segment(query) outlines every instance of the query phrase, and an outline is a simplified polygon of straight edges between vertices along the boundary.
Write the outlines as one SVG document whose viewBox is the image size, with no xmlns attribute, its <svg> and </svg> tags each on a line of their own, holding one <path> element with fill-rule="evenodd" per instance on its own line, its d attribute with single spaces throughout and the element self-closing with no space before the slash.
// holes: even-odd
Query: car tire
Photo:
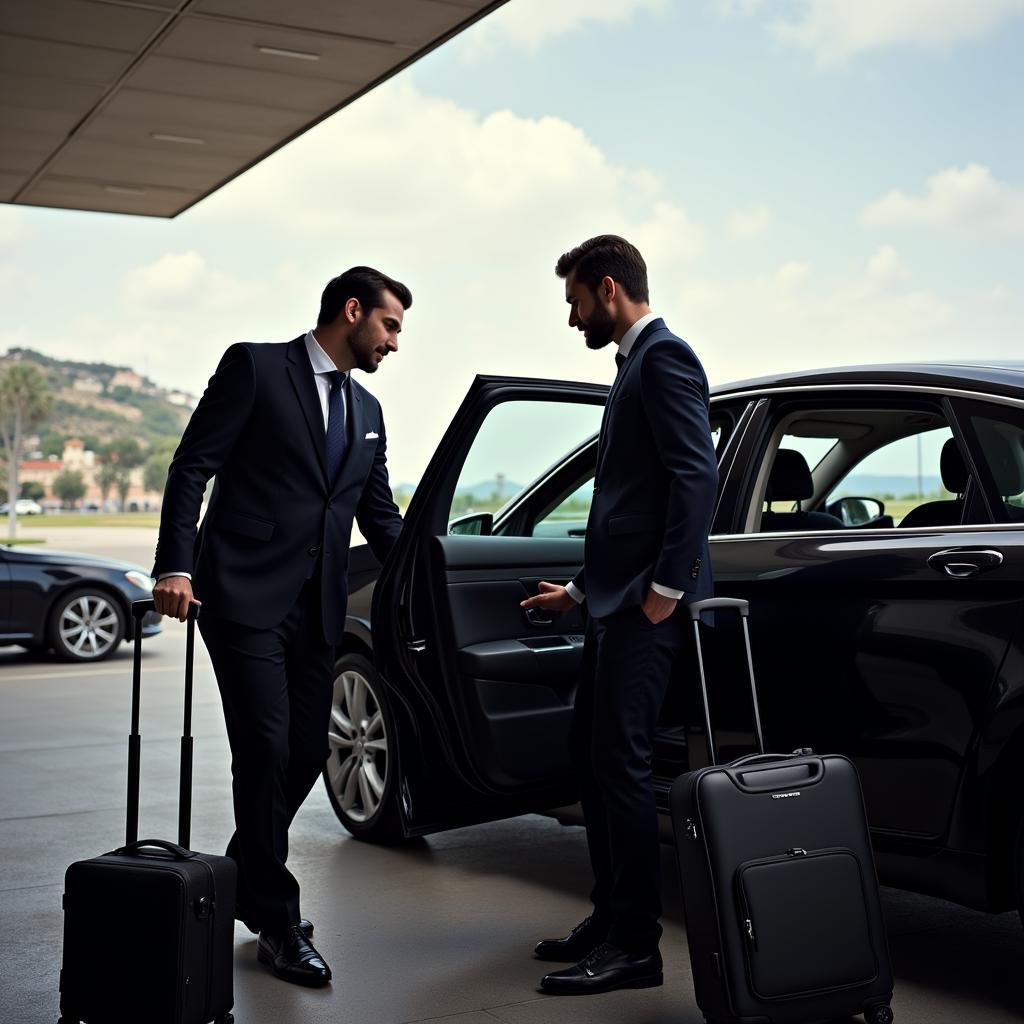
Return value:
<svg viewBox="0 0 1024 1024">
<path fill-rule="evenodd" d="M 48 633 L 48 643 L 62 660 L 84 662 L 104 660 L 114 653 L 125 636 L 126 630 L 126 616 L 119 603 L 109 592 L 96 588 L 79 588 L 60 596 L 51 610 Z"/>
<path fill-rule="evenodd" d="M 403 833 L 397 798 L 397 756 L 393 715 L 381 681 L 371 661 L 359 653 L 345 653 L 336 660 L 329 740 L 330 753 L 322 773 L 329 799 L 341 824 L 355 838 L 374 843 L 393 843 L 402 839 Z"/>
</svg>

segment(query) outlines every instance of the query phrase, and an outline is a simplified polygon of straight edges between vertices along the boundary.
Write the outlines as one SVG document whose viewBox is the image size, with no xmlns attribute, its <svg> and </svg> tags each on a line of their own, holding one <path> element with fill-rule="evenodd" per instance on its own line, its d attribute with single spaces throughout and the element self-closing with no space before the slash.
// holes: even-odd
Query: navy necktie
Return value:
<svg viewBox="0 0 1024 1024">
<path fill-rule="evenodd" d="M 330 386 L 328 405 L 328 419 L 326 435 L 326 451 L 329 482 L 333 484 L 336 479 L 345 455 L 346 444 L 344 398 L 343 391 L 345 376 L 341 371 L 332 371 L 327 374 Z"/>
<path fill-rule="evenodd" d="M 626 356 L 619 352 L 615 356 L 616 365 L 620 369 L 626 360 Z"/>
</svg>

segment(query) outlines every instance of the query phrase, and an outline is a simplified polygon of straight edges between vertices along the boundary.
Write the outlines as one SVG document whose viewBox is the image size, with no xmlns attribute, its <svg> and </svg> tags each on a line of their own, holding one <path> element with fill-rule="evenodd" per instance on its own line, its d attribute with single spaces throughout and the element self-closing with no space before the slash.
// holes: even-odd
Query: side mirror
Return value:
<svg viewBox="0 0 1024 1024">
<path fill-rule="evenodd" d="M 493 514 L 488 512 L 467 514 L 452 520 L 448 525 L 448 535 L 464 535 L 491 536 L 493 527 Z"/>
<path fill-rule="evenodd" d="M 829 513 L 840 518 L 844 525 L 852 527 L 860 526 L 882 516 L 885 510 L 884 503 L 878 499 L 867 497 L 848 497 L 838 499 L 826 508 Z"/>
</svg>

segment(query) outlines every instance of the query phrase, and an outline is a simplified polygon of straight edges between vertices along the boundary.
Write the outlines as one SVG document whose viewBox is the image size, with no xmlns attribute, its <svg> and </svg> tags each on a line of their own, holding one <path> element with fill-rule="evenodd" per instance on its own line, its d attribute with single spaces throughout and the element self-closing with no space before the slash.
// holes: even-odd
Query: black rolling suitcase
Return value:
<svg viewBox="0 0 1024 1024">
<path fill-rule="evenodd" d="M 847 758 L 800 750 L 791 755 L 765 754 L 747 624 L 748 602 L 720 597 L 688 605 L 694 621 L 710 767 L 684 774 L 671 786 L 670 803 L 684 899 L 687 934 L 697 1002 L 708 1022 L 743 1022 L 763 1024 L 808 1024 L 864 1013 L 870 1024 L 890 1024 L 893 982 L 876 875 L 859 777 Z M 755 732 L 760 753 L 718 766 L 701 645 L 699 614 L 710 608 L 733 608 L 741 614 L 754 710 Z"/>
<path fill-rule="evenodd" d="M 63 962 L 60 977 L 61 1024 L 191 1024 L 231 1024 L 233 1000 L 232 970 L 236 865 L 230 858 L 189 851 L 192 753 L 191 725 L 195 608 L 189 615 L 185 675 L 185 707 L 181 754 L 178 843 L 137 839 L 140 761 L 139 714 L 142 616 L 153 608 L 152 600 L 133 603 L 135 637 L 128 784 L 126 845 L 105 855 L 70 865 L 65 877 Z"/>
</svg>

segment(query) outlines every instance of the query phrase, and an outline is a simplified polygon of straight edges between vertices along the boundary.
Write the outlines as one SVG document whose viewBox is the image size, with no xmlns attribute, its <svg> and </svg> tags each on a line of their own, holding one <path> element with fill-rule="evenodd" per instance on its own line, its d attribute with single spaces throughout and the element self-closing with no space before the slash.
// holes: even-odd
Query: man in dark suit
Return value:
<svg viewBox="0 0 1024 1024">
<path fill-rule="evenodd" d="M 560 258 L 555 271 L 564 280 L 570 325 L 585 333 L 587 348 L 598 349 L 615 342 L 618 372 L 606 403 L 599 439 L 593 499 L 586 532 L 583 568 L 566 588 L 546 582 L 521 605 L 564 612 L 583 600 L 589 614 L 570 739 L 595 879 L 592 914 L 564 938 L 539 942 L 534 953 L 542 960 L 580 961 L 574 967 L 544 976 L 541 989 L 552 994 L 579 994 L 662 984 L 659 827 L 650 770 L 656 722 L 687 626 L 684 604 L 712 596 L 708 538 L 717 489 L 717 464 L 709 422 L 709 391 L 704 371 L 694 352 L 650 311 L 646 266 L 638 250 L 622 238 L 608 235 L 595 237 Z"/>
<path fill-rule="evenodd" d="M 405 286 L 368 267 L 356 267 L 327 283 L 316 328 L 290 342 L 278 344 L 237 343 L 227 350 L 186 428 L 167 475 L 154 571 L 156 609 L 184 621 L 190 603 L 202 603 L 199 627 L 210 654 L 220 690 L 231 749 L 236 830 L 227 851 L 239 867 L 238 917 L 259 935 L 257 957 L 283 979 L 309 985 L 327 984 L 332 974 L 310 940 L 313 925 L 299 916 L 299 885 L 286 866 L 289 825 L 313 785 L 327 756 L 335 645 L 342 640 L 347 598 L 347 561 L 353 517 L 379 561 L 388 559 L 403 522 L 392 498 L 386 465 L 386 438 L 380 403 L 351 376 L 354 368 L 373 374 L 387 354 L 395 351 L 411 294 Z M 196 532 L 204 488 L 215 477 L 207 513 Z"/>
</svg>

